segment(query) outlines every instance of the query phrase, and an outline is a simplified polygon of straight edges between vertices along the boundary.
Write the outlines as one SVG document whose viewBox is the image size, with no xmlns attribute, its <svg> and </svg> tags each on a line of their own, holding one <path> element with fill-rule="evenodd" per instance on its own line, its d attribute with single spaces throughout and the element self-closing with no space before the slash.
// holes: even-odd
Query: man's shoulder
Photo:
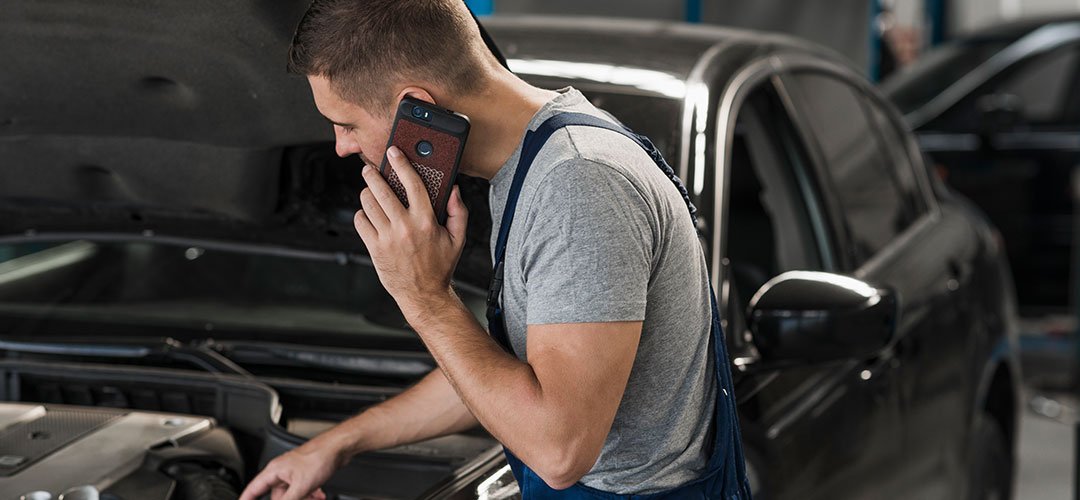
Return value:
<svg viewBox="0 0 1080 500">
<path fill-rule="evenodd" d="M 651 158 L 635 141 L 618 132 L 597 127 L 581 126 L 570 126 L 555 132 L 538 156 L 533 168 L 538 174 L 537 178 L 545 178 L 537 185 L 548 185 L 552 182 L 556 185 L 575 179 L 584 181 L 597 177 L 619 176 L 640 187 L 643 181 L 643 174 L 646 178 L 655 167 Z"/>
<path fill-rule="evenodd" d="M 562 155 L 543 165 L 532 178 L 531 187 L 525 190 L 534 192 L 533 198 L 548 200 L 559 199 L 572 204 L 605 202 L 611 203 L 617 200 L 600 198 L 615 196 L 631 196 L 636 199 L 643 199 L 643 185 L 640 179 L 634 177 L 624 163 L 599 156 L 588 154 L 575 150 Z"/>
</svg>

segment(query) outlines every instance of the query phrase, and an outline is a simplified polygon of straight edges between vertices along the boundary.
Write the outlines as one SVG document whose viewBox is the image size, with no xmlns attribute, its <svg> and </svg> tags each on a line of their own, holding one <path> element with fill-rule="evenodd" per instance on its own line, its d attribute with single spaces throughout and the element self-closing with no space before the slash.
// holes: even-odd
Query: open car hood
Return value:
<svg viewBox="0 0 1080 500">
<path fill-rule="evenodd" d="M 287 49 L 296 25 L 308 5 L 308 0 L 164 1 L 135 2 L 71 0 L 52 2 L 11 0 L 0 15 L 0 147 L 0 239 L 101 234 L 140 238 L 192 238 L 350 255 L 364 253 L 351 224 L 362 183 L 360 159 L 339 159 L 333 153 L 331 127 L 318 115 L 305 79 L 285 72 Z M 466 187 L 467 198 L 486 204 L 482 186 Z M 486 246 L 484 227 L 470 234 Z"/>
</svg>

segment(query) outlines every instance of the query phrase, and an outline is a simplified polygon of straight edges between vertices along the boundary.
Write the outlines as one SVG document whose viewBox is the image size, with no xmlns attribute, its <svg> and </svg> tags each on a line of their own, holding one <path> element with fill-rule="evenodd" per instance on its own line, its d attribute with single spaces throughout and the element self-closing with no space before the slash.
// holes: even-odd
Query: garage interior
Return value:
<svg viewBox="0 0 1080 500">
<path fill-rule="evenodd" d="M 812 498 L 948 498 L 951 490 L 923 480 L 936 472 L 915 467 L 903 478 L 862 448 L 889 448 L 894 456 L 939 446 L 934 436 L 900 428 L 902 418 L 932 429 L 940 416 L 998 416 L 1013 491 L 989 498 L 1080 499 L 1080 1 L 1069 0 L 465 0 L 513 72 L 535 85 L 554 89 L 571 84 L 656 143 L 705 213 L 698 227 L 714 282 L 723 282 L 724 326 L 740 393 L 756 399 L 741 405 L 753 485 L 764 499 L 800 498 L 798 492 L 770 486 L 770 478 L 789 479 Z M 235 9 L 263 22 L 250 40 L 213 21 L 183 43 L 148 35 L 168 28 L 146 27 L 141 46 L 104 33 L 116 26 L 152 24 L 158 15 L 114 0 L 84 35 L 80 16 L 50 13 L 38 2 L 21 0 L 0 17 L 0 48 L 13 67 L 0 74 L 0 498 L 97 498 L 97 489 L 38 497 L 4 489 L 21 471 L 92 430 L 121 421 L 132 434 L 162 413 L 191 416 L 150 433 L 155 460 L 170 463 L 162 439 L 200 458 L 227 449 L 228 460 L 198 462 L 196 480 L 186 462 L 169 470 L 173 487 L 153 489 L 155 500 L 206 480 L 233 491 L 268 462 L 353 414 L 403 391 L 437 366 L 383 290 L 376 274 L 351 225 L 362 185 L 358 161 L 335 157 L 331 132 L 310 106 L 307 86 L 284 71 L 283 52 L 307 1 L 292 2 L 280 12 L 250 0 Z M 847 359 L 809 341 L 789 344 L 778 326 L 768 338 L 753 305 L 777 275 L 801 271 L 835 273 L 863 285 L 878 276 L 934 282 L 943 297 L 970 297 L 955 309 L 926 297 L 892 296 L 893 283 L 881 283 L 882 296 L 934 318 L 924 340 L 876 345 L 877 352 Z M 483 432 L 467 432 L 357 458 L 330 483 L 332 498 L 520 498 L 494 438 Z M 796 167 L 844 155 L 827 149 L 832 138 L 888 175 L 900 155 L 917 169 L 889 179 L 901 188 L 892 222 L 909 229 L 874 233 L 832 257 L 799 250 L 828 216 L 803 213 L 791 200 L 809 198 Z M 492 225 L 471 220 L 457 288 L 468 307 L 482 317 L 491 265 L 488 244 Z M 775 49 L 778 71 L 724 114 L 724 55 L 736 66 Z M 860 98 L 849 103 L 803 67 L 782 58 L 805 42 L 820 64 L 837 66 Z M 850 197 L 829 206 L 841 226 L 874 226 L 845 209 L 886 197 L 864 179 L 849 180 Z M 96 411 L 48 410 L 65 443 L 41 446 L 41 434 L 23 432 L 49 405 L 99 407 Z M 979 371 L 947 355 L 946 348 L 1018 360 L 1016 371 Z M 56 343 L 47 331 L 88 319 L 93 335 L 123 334 L 123 340 L 99 345 L 65 332 Z M 471 213 L 488 215 L 487 182 L 467 178 L 459 183 Z M 826 458 L 785 432 L 813 433 L 816 418 L 852 432 L 818 436 Z M 99 497 L 129 500 L 159 473 L 138 468 L 139 477 Z M 994 344 L 940 336 L 996 326 L 1013 336 Z M 973 390 L 1017 394 L 950 400 L 958 374 L 978 379 Z M 771 475 L 766 469 L 785 450 L 821 460 Z M 1006 271 L 982 279 L 965 258 L 992 252 Z M 19 50 L 20 36 L 48 33 L 61 33 L 40 54 Z M 927 219 L 947 227 L 921 247 L 911 244 Z M 130 71 L 131 61 L 151 61 L 174 50 L 158 73 Z M 102 80 L 79 78 L 108 72 L 127 86 L 93 95 Z M 845 490 L 841 484 L 863 474 L 881 475 L 868 489 Z M 924 467 L 964 477 L 960 463 L 943 458 Z M 139 332 L 141 318 L 160 318 L 170 326 L 150 335 Z M 191 433 L 221 425 L 184 448 L 174 427 Z M 832 372 L 851 374 L 862 386 L 828 386 Z M 826 479 L 827 463 L 868 461 Z M 946 255 L 944 248 L 963 238 L 982 248 Z M 306 346 L 314 332 L 294 327 L 315 324 L 330 340 Z M 229 47 L 223 58 L 204 58 L 204 43 Z M 162 178 L 144 167 L 150 154 L 172 175 Z M 139 120 L 158 111 L 177 118 L 147 126 Z M 118 451 L 130 462 L 144 451 L 142 442 Z M 102 41 L 107 50 L 83 56 L 79 47 Z M 117 430 L 93 440 L 103 447 L 124 436 Z M 231 335 L 245 328 L 270 332 L 251 339 Z M 137 305 L 135 317 L 101 305 Z M 269 47 L 278 51 L 254 64 L 244 61 Z M 57 369 L 69 360 L 84 368 L 74 375 Z M 800 150 L 799 141 L 821 143 L 821 150 Z M 979 316 L 986 304 L 1000 304 L 989 317 Z M 917 380 L 907 386 L 879 373 Z M 817 395 L 813 403 L 798 401 L 795 393 Z M 263 125 L 242 129 L 243 115 Z M 844 191 L 842 178 L 822 192 Z M 1002 303 L 978 297 L 990 289 Z M 58 475 L 38 470 L 35 482 Z M 257 418 L 237 408 L 254 404 Z M 197 5 L 216 14 L 214 1 Z M 969 443 L 968 456 L 986 450 Z M 183 309 L 156 308 L 176 301 Z M 192 240 L 193 221 L 203 232 Z"/>
</svg>

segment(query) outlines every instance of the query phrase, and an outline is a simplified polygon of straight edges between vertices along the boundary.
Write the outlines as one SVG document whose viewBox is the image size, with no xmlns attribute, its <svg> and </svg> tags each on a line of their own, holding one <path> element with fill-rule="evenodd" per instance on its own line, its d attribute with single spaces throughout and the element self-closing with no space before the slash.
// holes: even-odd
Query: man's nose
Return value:
<svg viewBox="0 0 1080 500">
<path fill-rule="evenodd" d="M 335 148 L 337 155 L 343 158 L 353 154 L 357 154 L 361 152 L 358 142 L 354 140 L 339 130 L 336 130 L 335 144 Z"/>
</svg>

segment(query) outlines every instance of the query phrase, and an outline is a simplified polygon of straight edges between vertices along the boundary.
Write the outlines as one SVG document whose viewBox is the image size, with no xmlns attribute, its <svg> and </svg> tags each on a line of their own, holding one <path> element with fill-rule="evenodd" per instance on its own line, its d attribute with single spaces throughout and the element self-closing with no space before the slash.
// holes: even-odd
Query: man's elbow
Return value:
<svg viewBox="0 0 1080 500">
<path fill-rule="evenodd" d="M 533 468 L 534 472 L 550 487 L 557 490 L 567 489 L 580 481 L 582 477 L 592 469 L 599 455 L 599 449 L 591 450 L 572 449 L 572 447 L 559 447 L 548 452 L 540 458 L 538 466 Z"/>
</svg>

